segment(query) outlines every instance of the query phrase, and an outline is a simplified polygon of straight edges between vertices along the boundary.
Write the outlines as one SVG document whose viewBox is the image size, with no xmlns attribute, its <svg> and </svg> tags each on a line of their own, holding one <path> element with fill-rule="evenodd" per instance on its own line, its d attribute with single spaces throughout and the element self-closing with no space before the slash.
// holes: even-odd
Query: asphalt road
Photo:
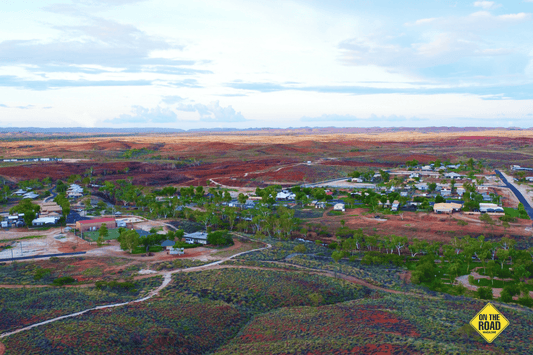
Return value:
<svg viewBox="0 0 533 355">
<path fill-rule="evenodd" d="M 507 179 L 503 176 L 499 170 L 495 170 L 495 171 L 508 188 L 511 189 L 520 202 L 524 205 L 526 211 L 531 219 L 533 220 L 533 208 L 529 204 L 520 191 L 507 181 Z"/>
<path fill-rule="evenodd" d="M 48 190 L 51 194 L 51 195 L 43 200 L 43 202 L 48 202 L 49 200 L 53 200 L 57 195 L 57 193 L 53 192 L 53 191 L 56 186 L 55 184 L 54 186 L 53 186 Z"/>
</svg>

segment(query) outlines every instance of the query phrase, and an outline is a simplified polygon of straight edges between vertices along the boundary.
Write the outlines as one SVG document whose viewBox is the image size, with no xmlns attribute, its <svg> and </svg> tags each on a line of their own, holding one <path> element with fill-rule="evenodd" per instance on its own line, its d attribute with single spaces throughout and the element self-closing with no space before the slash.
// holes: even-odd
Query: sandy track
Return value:
<svg viewBox="0 0 533 355">
<path fill-rule="evenodd" d="M 37 327 L 64 319 L 78 316 L 94 310 L 100 310 L 102 309 L 119 307 L 135 303 L 143 302 L 150 299 L 159 294 L 160 291 L 170 284 L 173 276 L 171 275 L 182 271 L 181 269 L 163 273 L 163 282 L 159 287 L 149 293 L 146 297 L 128 302 L 106 305 L 95 307 L 82 311 L 62 316 L 28 326 L 11 332 L 0 334 L 0 339 Z M 270 244 L 263 248 L 260 248 L 236 254 L 218 261 L 205 265 L 197 267 L 193 267 L 185 270 L 190 271 L 202 270 L 212 266 L 218 265 L 235 257 L 245 254 L 265 249 L 271 248 Z M 157 276 L 157 274 L 152 274 L 151 276 Z"/>
</svg>

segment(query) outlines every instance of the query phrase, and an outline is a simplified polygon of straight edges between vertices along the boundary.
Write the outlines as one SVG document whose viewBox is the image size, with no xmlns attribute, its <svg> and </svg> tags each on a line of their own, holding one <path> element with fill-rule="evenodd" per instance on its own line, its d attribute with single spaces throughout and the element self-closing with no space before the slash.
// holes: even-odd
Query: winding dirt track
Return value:
<svg viewBox="0 0 533 355">
<path fill-rule="evenodd" d="M 163 283 L 157 289 L 153 290 L 146 296 L 140 299 L 134 300 L 129 302 L 100 306 L 89 309 L 83 311 L 70 314 L 51 319 L 46 321 L 37 323 L 11 332 L 0 334 L 0 339 L 18 333 L 63 319 L 77 316 L 95 310 L 118 307 L 134 303 L 143 302 L 155 296 L 171 282 L 172 274 L 183 271 L 179 269 L 163 273 Z M 260 250 L 271 248 L 271 244 L 267 244 L 267 247 L 252 250 L 239 253 L 212 263 L 197 267 L 186 269 L 188 271 L 199 271 L 210 267 L 218 265 L 226 261 L 241 255 Z M 151 276 L 157 276 L 157 274 L 152 274 Z"/>
</svg>

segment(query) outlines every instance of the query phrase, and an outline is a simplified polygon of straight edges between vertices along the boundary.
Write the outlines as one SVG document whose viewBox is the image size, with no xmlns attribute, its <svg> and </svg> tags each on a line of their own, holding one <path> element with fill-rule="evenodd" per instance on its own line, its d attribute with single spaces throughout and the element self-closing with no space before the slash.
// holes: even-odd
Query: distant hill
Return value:
<svg viewBox="0 0 533 355">
<path fill-rule="evenodd" d="M 157 133 L 161 134 L 184 133 L 211 133 L 220 132 L 237 133 L 242 132 L 260 134 L 335 134 L 354 134 L 361 133 L 366 134 L 389 133 L 405 131 L 423 133 L 469 132 L 493 130 L 531 130 L 532 128 L 527 129 L 515 128 L 491 127 L 448 127 L 443 126 L 439 127 L 373 127 L 365 128 L 349 127 L 345 128 L 333 127 L 323 127 L 279 128 L 250 128 L 246 129 L 228 128 L 193 129 L 187 130 L 171 128 L 160 128 L 156 127 L 146 128 L 115 128 L 97 127 L 93 128 L 79 127 L 44 128 L 38 127 L 0 127 L 0 135 L 13 135 L 20 136 L 38 134 L 42 135 L 55 134 L 91 134 L 136 134 Z"/>
</svg>

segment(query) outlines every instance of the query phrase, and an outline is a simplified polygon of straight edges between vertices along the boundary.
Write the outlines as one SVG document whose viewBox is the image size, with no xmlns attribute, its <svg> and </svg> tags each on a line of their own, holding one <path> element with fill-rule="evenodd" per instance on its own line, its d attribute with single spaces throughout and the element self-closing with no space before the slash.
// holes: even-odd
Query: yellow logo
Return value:
<svg viewBox="0 0 533 355">
<path fill-rule="evenodd" d="M 491 342 L 509 325 L 509 321 L 490 303 L 489 303 L 470 321 L 470 325 L 489 343 L 493 343 Z"/>
</svg>

